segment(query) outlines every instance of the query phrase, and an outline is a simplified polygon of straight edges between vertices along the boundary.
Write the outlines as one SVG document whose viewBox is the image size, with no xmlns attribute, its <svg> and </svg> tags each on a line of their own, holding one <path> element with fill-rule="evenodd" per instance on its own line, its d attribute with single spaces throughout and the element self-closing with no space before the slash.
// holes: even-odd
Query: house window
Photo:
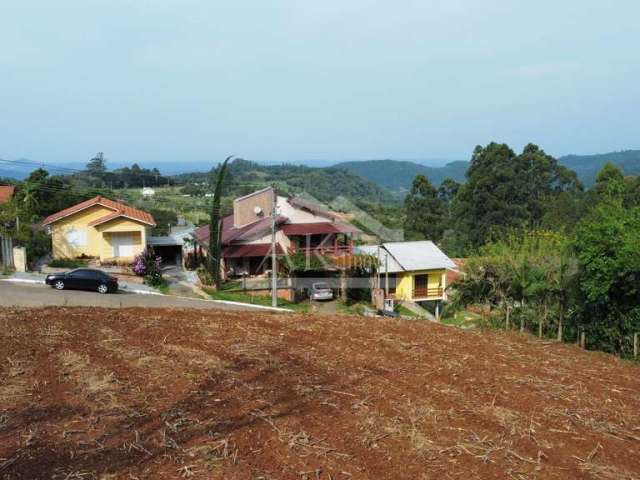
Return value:
<svg viewBox="0 0 640 480">
<path fill-rule="evenodd" d="M 77 228 L 78 227 L 72 227 L 72 229 L 66 233 L 66 237 L 67 241 L 71 246 L 76 247 L 82 247 L 87 245 L 87 234 L 86 230 Z"/>
</svg>

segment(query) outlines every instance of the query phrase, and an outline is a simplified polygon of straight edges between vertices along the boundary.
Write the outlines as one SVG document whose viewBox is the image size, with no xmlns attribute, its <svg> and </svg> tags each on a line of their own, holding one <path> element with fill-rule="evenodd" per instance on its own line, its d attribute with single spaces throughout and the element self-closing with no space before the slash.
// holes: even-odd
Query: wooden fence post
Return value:
<svg viewBox="0 0 640 480">
<path fill-rule="evenodd" d="M 638 347 L 639 349 L 638 340 L 638 333 L 634 333 L 633 342 L 633 346 L 634 358 L 637 359 L 638 357 Z"/>
<path fill-rule="evenodd" d="M 584 329 L 581 333 L 580 338 L 580 345 L 582 349 L 585 349 L 586 343 L 586 335 L 584 331 Z"/>
</svg>

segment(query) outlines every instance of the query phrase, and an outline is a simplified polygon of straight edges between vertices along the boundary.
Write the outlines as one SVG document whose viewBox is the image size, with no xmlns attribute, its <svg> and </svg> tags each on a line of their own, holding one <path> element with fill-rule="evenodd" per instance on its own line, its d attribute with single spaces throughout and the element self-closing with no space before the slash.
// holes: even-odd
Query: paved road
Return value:
<svg viewBox="0 0 640 480">
<path fill-rule="evenodd" d="M 46 285 L 20 284 L 0 281 L 0 307 L 14 306 L 31 307 L 58 306 L 87 306 L 119 308 L 124 307 L 185 308 L 238 310 L 253 311 L 266 311 L 252 306 L 247 306 L 220 302 L 168 296 L 127 293 L 121 292 L 114 294 L 102 295 L 96 292 L 63 290 L 65 291 L 57 291 Z"/>
</svg>

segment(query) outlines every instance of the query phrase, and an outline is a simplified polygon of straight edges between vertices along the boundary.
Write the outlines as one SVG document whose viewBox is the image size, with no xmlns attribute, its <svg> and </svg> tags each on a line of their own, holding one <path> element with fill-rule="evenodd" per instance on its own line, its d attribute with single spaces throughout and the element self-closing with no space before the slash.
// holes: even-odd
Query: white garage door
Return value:
<svg viewBox="0 0 640 480">
<path fill-rule="evenodd" d="M 133 239 L 133 235 L 130 233 L 114 233 L 112 235 L 113 257 L 133 257 L 134 246 Z"/>
</svg>

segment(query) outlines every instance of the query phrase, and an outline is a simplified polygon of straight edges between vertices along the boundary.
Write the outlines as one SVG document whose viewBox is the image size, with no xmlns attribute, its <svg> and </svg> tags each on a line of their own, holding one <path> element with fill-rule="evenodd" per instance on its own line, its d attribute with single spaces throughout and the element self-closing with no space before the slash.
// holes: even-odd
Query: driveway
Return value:
<svg viewBox="0 0 640 480">
<path fill-rule="evenodd" d="M 130 307 L 179 308 L 214 309 L 250 311 L 270 311 L 270 307 L 263 307 L 213 300 L 203 300 L 170 296 L 120 292 L 113 294 L 102 295 L 96 292 L 70 290 L 58 291 L 42 284 L 17 284 L 4 281 L 0 281 L 0 307 L 10 307 L 14 306 L 25 307 L 66 306 L 89 306 L 113 308 Z M 279 311 L 289 311 L 284 308 Z"/>
</svg>

